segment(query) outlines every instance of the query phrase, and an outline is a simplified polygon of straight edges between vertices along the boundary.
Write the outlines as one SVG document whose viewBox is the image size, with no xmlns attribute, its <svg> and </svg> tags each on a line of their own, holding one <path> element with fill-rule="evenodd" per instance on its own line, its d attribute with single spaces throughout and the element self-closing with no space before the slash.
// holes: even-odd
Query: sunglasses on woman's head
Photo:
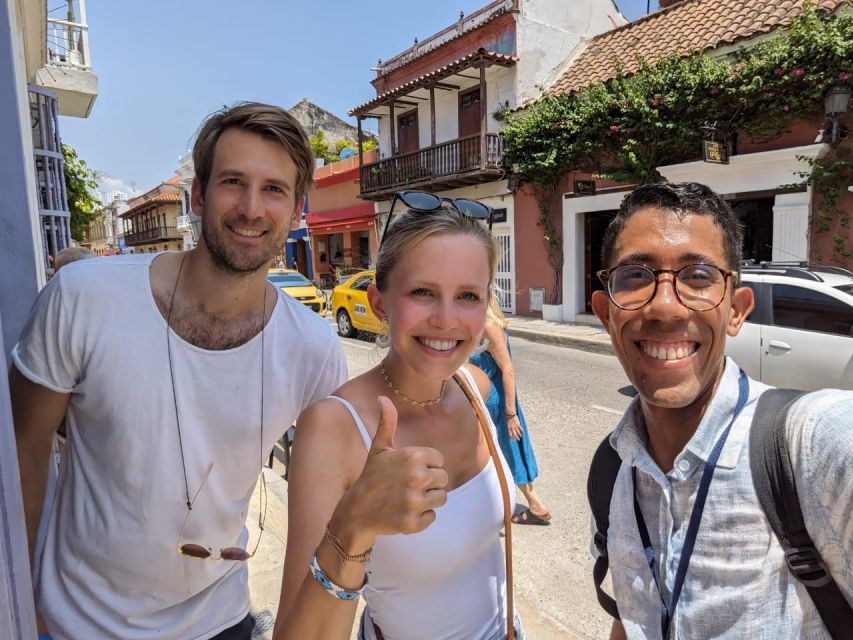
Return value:
<svg viewBox="0 0 853 640">
<path fill-rule="evenodd" d="M 463 198 L 450 198 L 423 191 L 399 191 L 394 193 L 394 197 L 383 230 L 379 245 L 383 242 L 389 228 L 395 205 L 398 200 L 402 201 L 409 209 L 425 213 L 439 210 L 446 203 L 459 212 L 473 219 L 487 221 L 490 231 L 492 227 L 492 217 L 493 209 L 489 206 L 477 201 Z"/>
</svg>

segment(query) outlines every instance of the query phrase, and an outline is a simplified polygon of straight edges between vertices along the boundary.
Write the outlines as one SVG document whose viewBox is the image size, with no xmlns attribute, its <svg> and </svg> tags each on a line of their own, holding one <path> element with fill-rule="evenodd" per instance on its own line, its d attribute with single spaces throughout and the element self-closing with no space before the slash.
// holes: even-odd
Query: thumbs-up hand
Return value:
<svg viewBox="0 0 853 640">
<path fill-rule="evenodd" d="M 443 468 L 444 460 L 440 452 L 430 447 L 395 447 L 398 412 L 389 398 L 379 397 L 380 416 L 377 430 L 362 473 L 341 499 L 333 517 L 334 521 L 352 531 L 358 530 L 360 538 L 372 540 L 377 535 L 408 534 L 423 530 L 435 520 L 435 510 L 447 501 L 446 486 L 449 478 Z"/>
</svg>

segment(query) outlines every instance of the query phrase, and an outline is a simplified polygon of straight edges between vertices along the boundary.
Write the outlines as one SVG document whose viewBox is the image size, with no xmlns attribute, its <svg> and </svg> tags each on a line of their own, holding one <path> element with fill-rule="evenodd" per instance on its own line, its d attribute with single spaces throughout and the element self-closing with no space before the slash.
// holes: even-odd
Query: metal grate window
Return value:
<svg viewBox="0 0 853 640">
<path fill-rule="evenodd" d="M 530 288 L 530 311 L 542 311 L 543 308 L 545 288 Z"/>
</svg>

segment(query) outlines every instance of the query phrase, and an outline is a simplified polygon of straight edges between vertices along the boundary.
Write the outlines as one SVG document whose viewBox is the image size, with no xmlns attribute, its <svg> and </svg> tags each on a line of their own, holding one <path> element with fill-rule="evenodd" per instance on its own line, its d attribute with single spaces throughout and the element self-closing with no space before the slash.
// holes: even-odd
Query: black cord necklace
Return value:
<svg viewBox="0 0 853 640">
<path fill-rule="evenodd" d="M 173 393 L 173 401 L 179 441 L 179 447 L 185 484 L 186 505 L 188 509 L 192 511 L 192 502 L 189 491 L 187 474 L 177 400 L 171 349 L 171 322 L 173 309 L 182 271 L 185 263 L 186 253 L 181 260 L 168 310 L 166 326 L 166 337 L 171 386 Z M 264 409 L 264 360 L 265 348 L 264 339 L 265 329 L 267 289 L 265 284 L 264 290 L 260 332 L 261 340 L 260 377 L 261 381 L 260 406 L 260 445 L 259 449 L 262 473 L 264 460 L 263 449 Z M 266 514 L 266 495 L 261 497 L 264 503 L 259 520 L 259 528 L 263 532 Z M 263 490 L 265 495 L 265 482 L 262 482 Z"/>
</svg>

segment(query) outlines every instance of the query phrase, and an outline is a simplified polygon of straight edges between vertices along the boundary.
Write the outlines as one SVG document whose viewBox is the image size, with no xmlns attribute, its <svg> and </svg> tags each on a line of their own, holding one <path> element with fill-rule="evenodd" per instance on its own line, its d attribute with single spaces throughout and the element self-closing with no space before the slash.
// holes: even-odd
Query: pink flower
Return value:
<svg viewBox="0 0 853 640">
<path fill-rule="evenodd" d="M 719 88 L 715 86 L 713 87 L 712 87 L 710 91 L 711 95 L 718 95 L 719 93 Z"/>
<path fill-rule="evenodd" d="M 853 77 L 853 73 L 847 72 L 842 72 L 837 75 L 839 81 L 841 81 L 845 82 L 849 80 Z"/>
<path fill-rule="evenodd" d="M 653 98 L 650 99 L 650 105 L 654 107 L 658 106 L 658 99 L 653 97 Z"/>
<path fill-rule="evenodd" d="M 774 75 L 777 77 L 781 77 L 785 74 L 784 70 L 780 67 L 777 67 L 774 71 Z"/>
<path fill-rule="evenodd" d="M 611 132 L 617 133 L 622 130 L 622 125 L 615 124 L 610 126 L 609 128 Z"/>
<path fill-rule="evenodd" d="M 784 105 L 782 108 L 782 109 L 784 112 L 788 112 L 790 109 L 791 108 L 787 105 Z"/>
<path fill-rule="evenodd" d="M 793 70 L 788 74 L 792 77 L 801 77 L 805 75 L 805 70 L 801 68 L 797 68 Z"/>
</svg>

